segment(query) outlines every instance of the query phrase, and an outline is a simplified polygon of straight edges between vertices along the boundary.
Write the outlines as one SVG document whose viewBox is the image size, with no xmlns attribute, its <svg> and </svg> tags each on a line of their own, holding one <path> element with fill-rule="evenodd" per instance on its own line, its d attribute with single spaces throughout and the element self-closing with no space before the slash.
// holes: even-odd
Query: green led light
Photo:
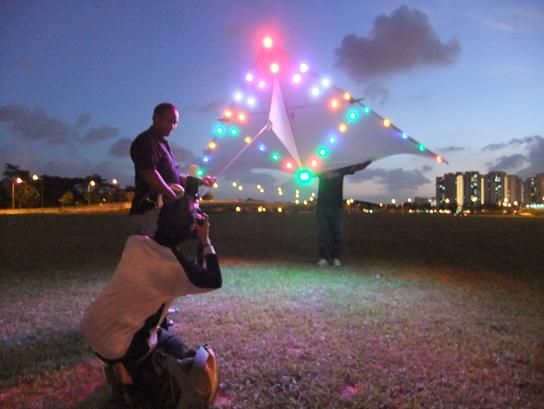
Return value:
<svg viewBox="0 0 544 409">
<path fill-rule="evenodd" d="M 423 144 L 419 144 L 418 147 L 418 148 L 421 152 L 425 152 L 426 148 Z"/>
<path fill-rule="evenodd" d="M 215 129 L 215 134 L 218 136 L 222 136 L 224 135 L 226 130 L 224 126 L 217 126 Z"/>
<path fill-rule="evenodd" d="M 350 110 L 346 113 L 346 117 L 348 121 L 349 122 L 353 122 L 357 121 L 360 117 L 359 113 L 355 110 Z"/>
<path fill-rule="evenodd" d="M 272 152 L 274 153 L 271 153 L 270 157 L 272 160 L 277 162 L 278 161 L 282 158 L 281 157 L 280 153 L 276 152 Z"/>
<path fill-rule="evenodd" d="M 240 131 L 237 127 L 231 127 L 233 128 L 229 128 L 229 135 L 235 137 L 239 135 Z"/>
<path fill-rule="evenodd" d="M 329 151 L 326 147 L 322 146 L 318 148 L 317 152 L 318 156 L 323 157 L 324 157 L 328 156 L 329 152 Z"/>
<path fill-rule="evenodd" d="M 308 184 L 312 181 L 313 177 L 313 175 L 311 171 L 303 168 L 298 170 L 295 177 L 298 182 L 303 185 Z"/>
<path fill-rule="evenodd" d="M 199 178 L 200 177 L 204 176 L 205 172 L 204 169 L 200 168 L 198 168 L 196 172 L 196 174 Z"/>
</svg>

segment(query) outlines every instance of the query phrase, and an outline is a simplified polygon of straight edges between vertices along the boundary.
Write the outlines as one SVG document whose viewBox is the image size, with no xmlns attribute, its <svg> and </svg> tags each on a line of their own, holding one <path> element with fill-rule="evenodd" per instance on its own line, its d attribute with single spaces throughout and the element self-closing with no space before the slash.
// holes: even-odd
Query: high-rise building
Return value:
<svg viewBox="0 0 544 409">
<path fill-rule="evenodd" d="M 483 204 L 482 185 L 482 177 L 478 171 L 470 171 L 463 174 L 463 202 L 462 202 L 464 206 L 479 206 Z"/>
<path fill-rule="evenodd" d="M 536 175 L 535 180 L 536 192 L 536 203 L 543 204 L 544 204 L 544 172 Z"/>
<path fill-rule="evenodd" d="M 487 174 L 484 179 L 485 186 L 484 193 L 484 205 L 498 206 L 502 205 L 505 197 L 505 182 L 506 172 L 495 171 Z"/>
<path fill-rule="evenodd" d="M 530 177 L 525 179 L 522 185 L 522 200 L 523 204 L 532 204 L 536 203 L 537 194 L 536 191 L 536 177 Z"/>
<path fill-rule="evenodd" d="M 436 178 L 436 202 L 437 206 L 443 206 L 455 203 L 456 197 L 456 174 L 452 173 L 448 173 L 443 176 Z"/>
<path fill-rule="evenodd" d="M 505 175 L 505 193 L 504 200 L 511 204 L 521 204 L 521 194 L 522 186 L 520 178 L 516 175 Z"/>
</svg>

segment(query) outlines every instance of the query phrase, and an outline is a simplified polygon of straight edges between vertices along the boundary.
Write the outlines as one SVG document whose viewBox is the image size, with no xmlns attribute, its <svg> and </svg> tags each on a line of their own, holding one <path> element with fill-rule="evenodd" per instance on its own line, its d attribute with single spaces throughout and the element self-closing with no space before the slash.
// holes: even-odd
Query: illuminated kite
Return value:
<svg viewBox="0 0 544 409">
<path fill-rule="evenodd" d="M 348 92 L 336 86 L 330 78 L 319 76 L 305 61 L 295 61 L 286 53 L 274 46 L 271 37 L 265 37 L 263 47 L 253 67 L 245 73 L 243 85 L 234 92 L 231 103 L 225 108 L 213 129 L 213 137 L 199 161 L 199 175 L 207 174 L 220 176 L 258 169 L 271 169 L 291 173 L 301 182 L 310 182 L 314 174 L 363 163 L 402 153 L 424 155 L 442 164 L 445 160 L 417 141 Z"/>
</svg>

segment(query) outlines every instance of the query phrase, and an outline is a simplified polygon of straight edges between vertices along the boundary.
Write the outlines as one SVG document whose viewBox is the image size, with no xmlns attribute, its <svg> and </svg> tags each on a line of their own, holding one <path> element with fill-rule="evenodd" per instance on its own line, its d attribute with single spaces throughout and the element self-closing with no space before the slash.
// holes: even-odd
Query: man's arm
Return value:
<svg viewBox="0 0 544 409">
<path fill-rule="evenodd" d="M 203 218 L 202 223 L 195 223 L 195 234 L 200 242 L 198 251 L 203 253 L 204 257 L 201 264 L 187 258 L 181 252 L 178 247 L 171 248 L 173 252 L 185 271 L 191 283 L 198 287 L 216 289 L 222 287 L 222 277 L 217 256 L 209 238 L 209 224 L 207 214 L 202 214 Z"/>
<path fill-rule="evenodd" d="M 156 192 L 163 195 L 163 199 L 167 201 L 175 199 L 176 194 L 173 190 L 164 180 L 157 170 L 140 170 L 142 177 L 147 184 Z"/>
</svg>

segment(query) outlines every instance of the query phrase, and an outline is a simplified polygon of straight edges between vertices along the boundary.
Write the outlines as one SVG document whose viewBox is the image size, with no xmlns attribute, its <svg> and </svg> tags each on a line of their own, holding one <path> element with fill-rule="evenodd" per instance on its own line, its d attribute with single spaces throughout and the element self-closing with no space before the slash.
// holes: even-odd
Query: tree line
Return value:
<svg viewBox="0 0 544 409">
<path fill-rule="evenodd" d="M 5 163 L 3 178 L 0 182 L 0 208 L 24 208 L 47 207 L 56 207 L 130 201 L 134 190 L 133 186 L 121 189 L 115 181 L 109 182 L 99 174 L 95 174 L 83 177 L 62 177 L 47 175 L 38 175 L 11 163 Z"/>
</svg>

